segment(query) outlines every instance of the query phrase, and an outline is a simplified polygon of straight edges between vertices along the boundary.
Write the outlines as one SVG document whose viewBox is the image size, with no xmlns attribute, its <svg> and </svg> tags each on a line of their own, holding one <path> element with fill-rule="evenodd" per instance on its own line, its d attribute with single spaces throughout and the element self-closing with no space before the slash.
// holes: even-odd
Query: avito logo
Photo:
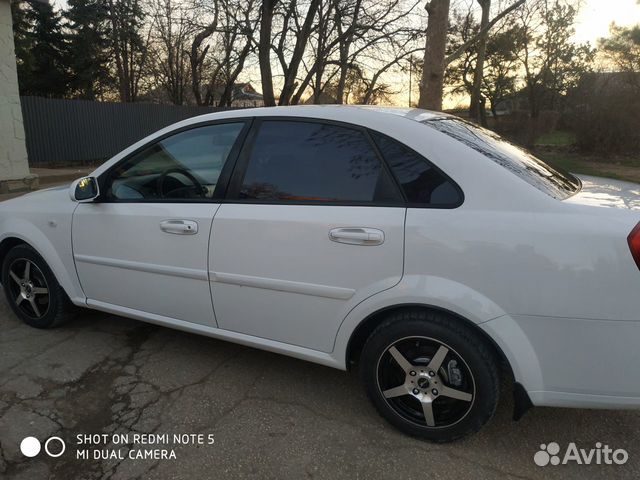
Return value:
<svg viewBox="0 0 640 480">
<path fill-rule="evenodd" d="M 549 443 L 540 445 L 540 450 L 534 454 L 534 461 L 536 465 L 543 467 L 549 465 L 565 465 L 571 463 L 583 465 L 595 464 L 600 465 L 624 465 L 628 460 L 629 456 L 627 451 L 623 449 L 613 449 L 607 445 L 600 442 L 595 443 L 595 448 L 588 449 L 580 448 L 573 442 L 569 443 L 563 454 L 561 452 L 561 448 L 559 444 L 554 441 Z"/>
</svg>

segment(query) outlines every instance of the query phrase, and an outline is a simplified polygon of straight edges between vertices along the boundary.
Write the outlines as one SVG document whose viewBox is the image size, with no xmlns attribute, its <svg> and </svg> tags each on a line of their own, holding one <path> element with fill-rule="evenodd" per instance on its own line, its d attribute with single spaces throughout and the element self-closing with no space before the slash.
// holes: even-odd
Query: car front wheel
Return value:
<svg viewBox="0 0 640 480">
<path fill-rule="evenodd" d="M 27 245 L 18 245 L 10 250 L 6 255 L 2 265 L 1 279 L 6 298 L 11 308 L 18 317 L 29 325 L 38 328 L 48 328 L 56 326 L 69 318 L 73 313 L 73 306 L 67 296 L 43 258 L 33 249 Z"/>
<path fill-rule="evenodd" d="M 496 356 L 490 347 L 480 335 L 454 317 L 437 311 L 417 310 L 393 314 L 370 335 L 363 349 L 360 365 L 361 373 L 369 396 L 382 416 L 399 429 L 408 434 L 437 442 L 446 442 L 455 440 L 477 431 L 494 415 L 498 399 L 500 384 Z"/>
</svg>

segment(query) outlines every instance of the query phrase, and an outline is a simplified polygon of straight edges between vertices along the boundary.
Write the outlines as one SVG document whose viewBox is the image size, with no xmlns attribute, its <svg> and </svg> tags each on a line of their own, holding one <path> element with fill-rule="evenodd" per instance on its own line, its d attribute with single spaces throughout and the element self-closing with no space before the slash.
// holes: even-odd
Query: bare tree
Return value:
<svg viewBox="0 0 640 480">
<path fill-rule="evenodd" d="M 335 15 L 335 22 L 339 37 L 339 58 L 338 62 L 339 68 L 339 77 L 337 86 L 336 97 L 337 103 L 343 103 L 345 86 L 347 75 L 349 71 L 349 55 L 351 47 L 355 39 L 359 17 L 361 12 L 362 0 L 356 0 L 351 6 L 344 2 L 336 2 Z M 348 22 L 345 26 L 345 21 L 348 17 Z M 341 3 L 347 4 L 343 7 Z M 352 12 L 347 11 L 352 8 Z"/>
<path fill-rule="evenodd" d="M 152 46 L 153 59 L 152 66 L 154 75 L 159 86 L 163 89 L 171 103 L 178 105 L 184 104 L 186 100 L 186 94 L 190 81 L 189 48 L 189 40 L 193 34 L 193 27 L 194 23 L 188 11 L 182 6 L 177 5 L 170 0 L 156 0 L 153 8 L 151 28 L 153 29 Z"/>
<path fill-rule="evenodd" d="M 258 49 L 264 106 L 275 106 L 275 97 L 273 83 L 271 64 L 271 50 L 272 40 L 271 36 L 273 25 L 274 12 L 279 0 L 263 0 L 261 10 L 260 32 Z"/>
<path fill-rule="evenodd" d="M 332 51 L 336 43 L 331 41 L 336 29 L 336 23 L 333 16 L 334 10 L 338 8 L 340 0 L 330 0 L 321 3 L 318 13 L 318 26 L 315 37 L 316 45 L 315 50 L 311 55 L 311 67 L 309 68 L 303 58 L 303 63 L 306 68 L 307 73 L 299 86 L 297 91 L 292 98 L 291 104 L 297 104 L 307 88 L 310 82 L 313 82 L 312 86 L 313 94 L 313 103 L 319 103 L 323 89 L 323 79 L 326 68 L 328 64 L 326 60 L 330 58 Z M 313 38 L 309 40 L 313 43 Z"/>
<path fill-rule="evenodd" d="M 314 21 L 320 4 L 320 0 L 310 0 L 305 13 L 301 13 L 296 0 L 291 0 L 287 7 L 282 11 L 282 27 L 278 42 L 273 46 L 284 75 L 284 84 L 281 91 L 278 103 L 280 105 L 287 105 L 291 103 L 291 99 L 295 92 L 297 75 L 311 32 L 314 27 Z M 288 43 L 295 38 L 294 45 L 287 62 Z M 291 29 L 294 34 L 293 38 L 288 35 Z"/>
<path fill-rule="evenodd" d="M 216 30 L 218 26 L 219 12 L 219 0 L 212 1 L 213 12 L 211 21 L 199 31 L 195 35 L 191 43 L 190 53 L 189 58 L 191 70 L 191 76 L 192 90 L 195 100 L 198 105 L 203 105 L 202 94 L 201 88 L 202 84 L 203 67 L 205 62 L 205 59 L 211 45 L 202 46 L 203 44 Z"/>
<path fill-rule="evenodd" d="M 353 0 L 347 1 L 331 0 L 327 9 L 321 6 L 318 17 L 324 20 L 318 23 L 323 27 L 315 30 L 310 43 L 319 47 L 306 56 L 304 64 L 306 72 L 291 101 L 296 104 L 311 84 L 314 103 L 322 102 L 345 103 L 349 101 L 352 92 L 358 91 L 354 98 L 361 102 L 374 100 L 378 82 L 383 75 L 394 67 L 411 52 L 423 49 L 416 46 L 416 39 L 419 35 L 420 29 L 412 17 L 416 11 L 420 0 L 409 3 L 398 0 Z M 366 94 L 368 84 L 370 95 Z M 376 98 L 385 98 L 381 95 Z"/>
<path fill-rule="evenodd" d="M 255 0 L 240 0 L 236 2 L 226 2 L 226 22 L 223 40 L 225 56 L 222 62 L 223 68 L 223 88 L 219 100 L 219 106 L 230 106 L 233 99 L 232 96 L 234 87 L 239 76 L 243 70 L 248 56 L 253 50 L 255 42 L 254 36 L 258 23 L 253 17 Z"/>
<path fill-rule="evenodd" d="M 198 31 L 192 39 L 190 54 L 192 92 L 197 105 L 212 105 L 216 103 L 220 106 L 229 106 L 233 100 L 233 90 L 236 82 L 244 67 L 247 58 L 252 51 L 255 44 L 255 34 L 258 24 L 256 0 L 215 0 L 209 17 L 210 21 L 201 26 L 197 26 Z M 198 17 L 204 16 L 199 12 Z"/>
<path fill-rule="evenodd" d="M 388 86 L 379 84 L 380 77 L 391 68 L 398 65 L 401 61 L 407 57 L 411 57 L 414 53 L 423 51 L 421 47 L 416 49 L 403 51 L 402 53 L 391 56 L 391 60 L 381 66 L 376 70 L 374 72 L 370 80 L 363 77 L 363 81 L 366 87 L 361 103 L 366 104 L 374 103 L 380 96 L 380 90 L 382 86 L 382 91 L 388 91 Z"/>
<path fill-rule="evenodd" d="M 419 107 L 437 110 L 442 110 L 442 104 L 444 72 L 447 65 L 462 56 L 467 49 L 477 43 L 479 39 L 486 35 L 489 30 L 504 17 L 525 3 L 525 0 L 518 0 L 499 13 L 472 37 L 455 51 L 445 57 L 449 11 L 449 0 L 430 0 L 426 6 L 429 17 L 426 35 L 426 43 L 419 103 Z"/>
<path fill-rule="evenodd" d="M 343 72 L 349 69 L 355 69 L 360 75 L 363 81 L 369 84 L 369 91 L 373 92 L 381 76 L 410 54 L 423 49 L 416 46 L 416 39 L 419 35 L 419 27 L 412 24 L 410 17 L 419 5 L 418 1 L 412 2 L 403 7 L 402 3 L 398 0 L 366 2 L 358 4 L 360 11 L 357 18 L 351 25 L 356 25 L 341 43 L 349 42 L 346 51 L 341 46 L 339 55 L 340 77 L 338 82 L 337 97 L 338 104 L 345 101 L 342 83 Z M 370 94 L 363 96 L 363 101 L 369 102 L 374 97 Z M 369 76 L 370 80 L 365 79 Z"/>
</svg>

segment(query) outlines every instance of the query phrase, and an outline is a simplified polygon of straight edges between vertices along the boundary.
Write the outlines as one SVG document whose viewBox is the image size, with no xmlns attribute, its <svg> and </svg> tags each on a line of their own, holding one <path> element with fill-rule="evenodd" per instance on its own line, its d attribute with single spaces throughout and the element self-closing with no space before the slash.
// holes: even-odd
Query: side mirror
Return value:
<svg viewBox="0 0 640 480">
<path fill-rule="evenodd" d="M 79 202 L 90 202 L 97 198 L 99 194 L 99 188 L 97 180 L 93 177 L 84 177 L 75 181 L 71 184 L 69 192 L 72 200 Z"/>
</svg>

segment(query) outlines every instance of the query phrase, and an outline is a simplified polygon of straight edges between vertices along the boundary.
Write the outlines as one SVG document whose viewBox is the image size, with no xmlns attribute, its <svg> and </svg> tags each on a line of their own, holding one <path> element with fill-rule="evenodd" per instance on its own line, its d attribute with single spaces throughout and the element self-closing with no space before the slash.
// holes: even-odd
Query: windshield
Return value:
<svg viewBox="0 0 640 480">
<path fill-rule="evenodd" d="M 576 193 L 581 187 L 580 180 L 568 173 L 547 164 L 537 158 L 527 151 L 509 142 L 490 130 L 486 129 L 456 118 L 439 118 L 421 122 L 461 142 L 509 170 L 536 188 L 557 199 L 564 199 Z"/>
</svg>

